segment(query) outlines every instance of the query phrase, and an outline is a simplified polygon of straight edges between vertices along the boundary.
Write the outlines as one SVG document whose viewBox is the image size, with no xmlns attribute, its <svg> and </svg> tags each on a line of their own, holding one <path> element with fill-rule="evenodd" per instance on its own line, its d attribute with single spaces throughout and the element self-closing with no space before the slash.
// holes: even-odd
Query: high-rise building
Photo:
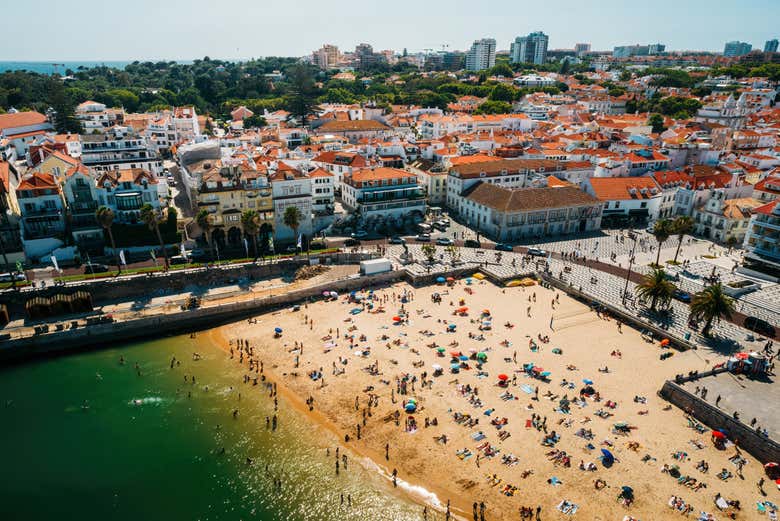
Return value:
<svg viewBox="0 0 780 521">
<path fill-rule="evenodd" d="M 448 51 L 443 53 L 442 58 L 442 65 L 443 69 L 448 70 L 459 70 L 464 68 L 465 60 L 465 53 L 458 51 Z"/>
<path fill-rule="evenodd" d="M 766 41 L 764 48 L 764 52 L 777 52 L 778 50 L 778 39 L 774 39 Z"/>
<path fill-rule="evenodd" d="M 585 53 L 589 52 L 591 49 L 591 44 L 589 43 L 577 43 L 574 47 L 575 54 L 576 56 L 580 56 Z"/>
<path fill-rule="evenodd" d="M 665 45 L 663 44 L 658 43 L 654 44 L 649 44 L 648 47 L 648 55 L 657 55 L 661 54 L 666 51 L 665 50 Z"/>
<path fill-rule="evenodd" d="M 355 57 L 358 63 L 357 64 L 360 69 L 366 69 L 378 63 L 386 62 L 385 55 L 380 53 L 374 53 L 373 48 L 370 44 L 362 43 L 357 45 L 355 51 Z"/>
<path fill-rule="evenodd" d="M 468 70 L 477 71 L 492 68 L 495 64 L 496 41 L 492 38 L 484 38 L 479 40 L 475 40 L 470 49 L 466 54 L 465 61 L 465 68 Z"/>
<path fill-rule="evenodd" d="M 524 37 L 518 37 L 510 44 L 510 61 L 513 63 L 525 63 L 544 64 L 547 56 L 547 50 L 549 37 L 539 30 Z"/>
<path fill-rule="evenodd" d="M 334 45 L 324 44 L 320 49 L 313 52 L 312 55 L 312 62 L 321 69 L 329 69 L 337 66 L 340 57 L 338 47 Z"/>
<path fill-rule="evenodd" d="M 655 43 L 657 44 L 642 45 L 638 44 L 625 46 L 615 46 L 613 49 L 613 57 L 618 58 L 625 58 L 633 56 L 640 56 L 657 55 L 665 52 L 665 44 Z"/>
<path fill-rule="evenodd" d="M 726 42 L 724 49 L 723 57 L 732 57 L 741 56 L 749 53 L 752 49 L 752 45 L 748 43 L 744 42 L 736 41 Z"/>
</svg>

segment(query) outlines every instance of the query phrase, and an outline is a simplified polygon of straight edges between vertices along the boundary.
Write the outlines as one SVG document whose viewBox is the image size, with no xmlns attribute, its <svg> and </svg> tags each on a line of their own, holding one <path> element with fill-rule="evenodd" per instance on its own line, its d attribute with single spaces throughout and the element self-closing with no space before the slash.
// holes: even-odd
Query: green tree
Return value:
<svg viewBox="0 0 780 521">
<path fill-rule="evenodd" d="M 285 210 L 283 217 L 283 224 L 293 230 L 293 234 L 295 243 L 297 244 L 298 236 L 298 230 L 300 226 L 303 216 L 300 210 L 297 206 L 288 206 Z"/>
<path fill-rule="evenodd" d="M 672 224 L 672 232 L 678 236 L 678 243 L 673 261 L 676 264 L 683 240 L 685 235 L 690 233 L 693 230 L 694 222 L 692 218 L 688 216 L 680 216 L 675 219 Z"/>
<path fill-rule="evenodd" d="M 164 265 L 166 272 L 169 268 L 169 260 L 165 245 L 160 230 L 160 226 L 166 219 L 159 210 L 156 210 L 152 205 L 147 203 L 140 210 L 141 220 L 147 225 L 150 230 L 155 232 L 164 258 Z"/>
<path fill-rule="evenodd" d="M 488 70 L 490 76 L 502 76 L 508 78 L 513 77 L 514 73 L 511 67 L 505 62 L 500 62 L 502 63 L 498 63 Z"/>
<path fill-rule="evenodd" d="M 494 101 L 512 102 L 514 100 L 517 89 L 508 85 L 501 83 L 495 85 L 488 98 L 489 100 Z"/>
<path fill-rule="evenodd" d="M 81 125 L 75 117 L 75 103 L 67 95 L 61 81 L 56 78 L 52 78 L 47 82 L 48 96 L 48 104 L 53 109 L 55 114 L 53 123 L 56 130 L 60 133 L 77 133 L 81 132 Z"/>
<path fill-rule="evenodd" d="M 113 211 L 109 208 L 105 206 L 100 206 L 96 211 L 95 216 L 98 223 L 107 233 L 109 238 L 118 272 L 117 275 L 121 274 L 121 265 L 113 234 L 112 227 L 113 221 L 115 216 Z"/>
<path fill-rule="evenodd" d="M 258 213 L 254 210 L 246 210 L 242 213 L 241 221 L 245 233 L 249 235 L 252 239 L 254 255 L 253 261 L 256 261 L 259 255 L 257 239 L 260 225 L 260 219 Z"/>
<path fill-rule="evenodd" d="M 637 294 L 642 298 L 651 300 L 650 310 L 655 311 L 658 303 L 665 307 L 670 303 L 676 288 L 667 278 L 664 270 L 660 268 L 655 268 L 649 274 L 645 275 L 636 290 Z"/>
<path fill-rule="evenodd" d="M 297 64 L 287 69 L 286 73 L 290 84 L 290 92 L 286 97 L 287 109 L 304 127 L 311 116 L 320 110 L 316 103 L 316 90 L 313 73 L 311 67 L 305 64 Z"/>
<path fill-rule="evenodd" d="M 433 263 L 435 260 L 436 252 L 436 248 L 432 243 L 427 243 L 422 245 L 421 250 L 424 255 L 429 263 Z"/>
<path fill-rule="evenodd" d="M 195 216 L 195 220 L 202 232 L 202 236 L 205 238 L 206 244 L 211 246 L 211 242 L 209 232 L 212 228 L 210 216 L 209 212 L 205 209 L 201 209 Z"/>
<path fill-rule="evenodd" d="M 659 267 L 661 249 L 664 242 L 670 237 L 673 232 L 671 220 L 666 219 L 662 219 L 655 222 L 652 233 L 658 244 L 657 258 L 655 264 Z"/>
<path fill-rule="evenodd" d="M 697 321 L 704 320 L 705 324 L 701 334 L 708 337 L 714 320 L 720 322 L 721 316 L 730 319 L 735 310 L 734 300 L 724 292 L 722 284 L 718 283 L 707 287 L 700 292 L 695 294 L 690 305 L 690 318 Z"/>
<path fill-rule="evenodd" d="M 663 132 L 667 129 L 664 125 L 664 117 L 659 114 L 652 114 L 648 119 L 647 123 L 652 127 L 652 133 L 659 133 Z"/>
<path fill-rule="evenodd" d="M 512 107 L 509 103 L 502 101 L 489 101 L 491 100 L 485 102 L 478 106 L 474 113 L 478 115 L 483 114 L 506 114 L 512 112 Z"/>
<path fill-rule="evenodd" d="M 566 75 L 569 73 L 570 67 L 570 63 L 568 59 L 564 59 L 561 63 L 558 73 L 561 75 Z"/>
<path fill-rule="evenodd" d="M 254 115 L 248 117 L 243 120 L 243 125 L 245 129 L 254 128 L 259 128 L 267 126 L 267 122 L 265 118 L 256 114 L 252 114 Z"/>
</svg>

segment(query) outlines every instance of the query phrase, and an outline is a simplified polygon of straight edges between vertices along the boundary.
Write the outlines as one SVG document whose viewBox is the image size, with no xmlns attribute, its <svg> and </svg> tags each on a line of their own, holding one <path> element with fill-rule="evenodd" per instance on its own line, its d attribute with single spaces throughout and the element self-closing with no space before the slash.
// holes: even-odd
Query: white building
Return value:
<svg viewBox="0 0 780 521">
<path fill-rule="evenodd" d="M 401 220 L 408 218 L 422 218 L 426 212 L 425 194 L 415 175 L 404 170 L 381 167 L 383 168 L 357 170 L 344 178 L 342 188 L 342 201 L 346 209 L 358 212 L 362 220 L 367 222 L 380 219 L 388 219 Z"/>
<path fill-rule="evenodd" d="M 153 148 L 148 146 L 146 138 L 127 128 L 115 127 L 106 133 L 85 135 L 81 135 L 81 161 L 96 172 L 104 172 L 116 170 L 137 169 L 147 170 L 164 182 L 162 161 Z"/>
<path fill-rule="evenodd" d="M 478 71 L 491 68 L 495 65 L 496 41 L 492 38 L 484 38 L 479 40 L 475 40 L 470 49 L 466 54 L 465 59 L 465 70 Z"/>
<path fill-rule="evenodd" d="M 274 236 L 276 241 L 285 242 L 296 242 L 298 238 L 294 235 L 294 230 L 284 224 L 284 215 L 287 208 L 293 205 L 299 209 L 301 216 L 298 234 L 310 238 L 313 232 L 312 219 L 312 186 L 311 179 L 299 171 L 281 162 L 279 162 L 276 171 L 268 177 L 271 183 L 274 211 Z"/>
<path fill-rule="evenodd" d="M 752 269 L 766 273 L 780 280 L 780 203 L 774 200 L 761 206 L 754 208 L 745 237 L 743 246 L 746 251 L 744 258 L 746 268 Z"/>
<path fill-rule="evenodd" d="M 693 214 L 695 234 L 715 241 L 737 245 L 743 242 L 748 229 L 748 224 L 751 218 L 753 210 L 761 206 L 762 202 L 752 198 L 727 199 L 726 191 L 718 188 L 704 205 L 694 209 Z"/>
<path fill-rule="evenodd" d="M 603 204 L 602 220 L 611 224 L 623 224 L 628 223 L 639 224 L 657 220 L 662 206 L 663 194 L 655 180 L 651 177 L 619 177 L 613 178 L 593 177 L 588 180 L 585 186 L 585 191 L 598 199 Z"/>
<path fill-rule="evenodd" d="M 538 31 L 523 37 L 518 37 L 510 44 L 510 62 L 515 63 L 532 63 L 540 65 L 545 63 L 546 59 L 549 37 L 542 32 Z"/>
<path fill-rule="evenodd" d="M 76 108 L 74 112 L 76 118 L 80 123 L 85 134 L 103 133 L 115 125 L 122 122 L 124 113 L 123 109 L 107 109 L 106 105 L 98 102 L 89 100 L 81 103 Z"/>
</svg>

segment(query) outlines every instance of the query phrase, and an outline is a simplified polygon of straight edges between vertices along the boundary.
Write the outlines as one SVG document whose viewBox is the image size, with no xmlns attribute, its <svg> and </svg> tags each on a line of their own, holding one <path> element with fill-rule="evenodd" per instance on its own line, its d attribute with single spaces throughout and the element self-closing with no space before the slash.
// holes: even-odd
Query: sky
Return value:
<svg viewBox="0 0 780 521">
<path fill-rule="evenodd" d="M 746 41 L 763 50 L 765 40 L 780 37 L 780 0 L 652 0 L 647 2 L 610 0 L 383 0 L 131 0 L 38 0 L 13 2 L 3 8 L 3 43 L 0 47 L 1 61 L 145 60 L 210 58 L 239 59 L 266 56 L 302 56 L 326 43 L 338 45 L 341 50 L 352 50 L 360 42 L 370 43 L 378 50 L 467 49 L 473 40 L 484 37 L 496 38 L 498 50 L 507 49 L 514 38 L 539 29 L 549 35 L 549 48 L 572 48 L 576 42 L 591 42 L 593 50 L 611 50 L 614 45 L 663 42 L 669 50 L 722 50 L 726 40 Z"/>
</svg>

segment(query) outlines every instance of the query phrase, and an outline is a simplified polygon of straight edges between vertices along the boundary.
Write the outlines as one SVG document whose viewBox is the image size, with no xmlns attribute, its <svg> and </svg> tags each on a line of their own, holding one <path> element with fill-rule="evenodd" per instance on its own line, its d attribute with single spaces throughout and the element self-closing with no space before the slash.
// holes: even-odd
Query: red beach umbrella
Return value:
<svg viewBox="0 0 780 521">
<path fill-rule="evenodd" d="M 509 379 L 508 375 L 504 374 L 499 374 L 498 377 L 499 380 L 505 381 Z"/>
<path fill-rule="evenodd" d="M 712 436 L 717 439 L 725 439 L 726 437 L 727 436 L 723 433 L 719 431 L 712 431 Z"/>
</svg>

